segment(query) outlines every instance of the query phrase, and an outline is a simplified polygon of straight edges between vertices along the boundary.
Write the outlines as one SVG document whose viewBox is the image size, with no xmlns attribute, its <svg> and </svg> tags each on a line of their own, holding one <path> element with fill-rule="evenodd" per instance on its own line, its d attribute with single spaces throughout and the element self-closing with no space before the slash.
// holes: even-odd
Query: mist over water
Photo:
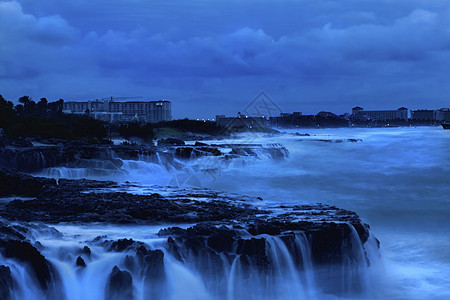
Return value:
<svg viewBox="0 0 450 300">
<path fill-rule="evenodd" d="M 267 201 L 298 203 L 320 202 L 356 211 L 364 221 L 371 225 L 372 231 L 380 241 L 384 268 L 382 298 L 399 299 L 448 299 L 450 295 L 450 189 L 450 133 L 439 127 L 420 127 L 415 128 L 321 129 L 294 131 L 289 132 L 310 133 L 309 137 L 287 134 L 282 137 L 252 139 L 252 142 L 278 142 L 287 147 L 290 153 L 289 158 L 283 161 L 269 161 L 249 163 L 242 169 L 229 168 L 221 170 L 220 176 L 210 181 L 206 178 L 202 181 L 210 188 L 243 193 L 262 197 Z M 357 142 L 345 141 L 348 139 L 363 139 Z M 333 140 L 328 142 L 316 140 Z"/>
<path fill-rule="evenodd" d="M 207 188 L 228 193 L 235 193 L 264 198 L 258 205 L 322 203 L 356 211 L 365 222 L 371 225 L 371 230 L 381 243 L 381 262 L 371 266 L 371 272 L 364 281 L 369 291 L 368 298 L 391 299 L 450 299 L 450 225 L 450 132 L 437 127 L 420 127 L 415 128 L 376 128 L 312 129 L 290 130 L 281 135 L 248 134 L 228 140 L 214 141 L 210 143 L 222 143 L 281 144 L 289 150 L 289 156 L 285 159 L 270 159 L 263 151 L 255 156 L 240 157 L 228 160 L 218 157 L 202 157 L 189 161 L 176 161 L 184 166 L 181 170 L 174 168 L 163 161 L 149 162 L 144 158 L 140 161 L 124 161 L 120 171 L 107 174 L 93 170 L 55 168 L 43 171 L 44 175 L 58 177 L 106 179 L 136 182 L 142 185 L 167 185 L 185 188 Z M 185 276 L 191 281 L 190 286 L 197 286 L 199 300 L 212 298 L 191 268 L 168 261 L 172 269 L 168 272 L 174 279 Z M 146 230 L 135 228 L 132 236 L 118 227 L 112 226 L 110 235 L 119 237 L 130 237 L 150 243 L 158 242 L 154 235 L 150 237 L 140 234 Z M 324 295 L 314 294 L 314 287 L 298 294 L 323 299 Z M 284 253 L 275 240 L 272 249 L 278 253 Z M 149 193 L 152 189 L 135 188 L 135 193 Z M 233 274 L 238 266 L 232 263 L 227 271 Z M 71 227 L 61 228 L 62 232 L 71 232 Z M 295 132 L 311 134 L 307 136 L 294 135 Z M 84 229 L 76 228 L 85 235 L 90 233 Z M 173 286 L 174 291 L 185 288 Z M 155 187 L 156 192 L 164 192 Z M 227 289 L 233 295 L 234 290 Z"/>
</svg>

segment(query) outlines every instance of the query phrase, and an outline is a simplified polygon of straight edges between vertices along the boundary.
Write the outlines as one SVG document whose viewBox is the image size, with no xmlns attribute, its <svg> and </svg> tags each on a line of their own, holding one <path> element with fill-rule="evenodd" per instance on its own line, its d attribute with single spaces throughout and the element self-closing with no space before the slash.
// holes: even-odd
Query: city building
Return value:
<svg viewBox="0 0 450 300">
<path fill-rule="evenodd" d="M 392 121 L 397 120 L 408 121 L 408 108 L 402 107 L 396 110 L 377 110 L 367 111 L 360 107 L 354 107 L 352 110 L 352 120 L 363 120 L 386 121 Z"/>
<path fill-rule="evenodd" d="M 86 114 L 96 119 L 111 122 L 128 122 L 132 121 L 147 122 L 153 122 L 168 121 L 172 120 L 171 102 L 166 100 L 154 101 L 126 101 L 122 102 L 116 101 L 112 98 L 107 100 L 84 101 L 82 102 L 74 101 L 64 102 L 63 111 L 65 113 L 78 114 Z"/>
<path fill-rule="evenodd" d="M 411 110 L 411 120 L 416 121 L 435 121 L 435 110 L 432 110 L 420 109 L 418 110 Z"/>
<path fill-rule="evenodd" d="M 434 120 L 438 122 L 450 122 L 450 108 L 440 108 L 442 109 L 435 110 L 434 113 Z"/>
<path fill-rule="evenodd" d="M 426 121 L 434 123 L 445 122 L 450 122 L 450 109 L 448 108 L 440 108 L 442 109 L 432 110 L 427 110 L 423 109 L 415 110 L 411 110 L 411 120 L 413 121 L 422 122 Z"/>
</svg>

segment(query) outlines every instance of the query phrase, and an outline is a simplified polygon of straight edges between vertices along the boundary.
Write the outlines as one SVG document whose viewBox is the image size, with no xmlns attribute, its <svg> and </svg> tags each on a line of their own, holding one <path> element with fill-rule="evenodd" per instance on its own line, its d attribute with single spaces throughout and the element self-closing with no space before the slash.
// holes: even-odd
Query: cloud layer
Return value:
<svg viewBox="0 0 450 300">
<path fill-rule="evenodd" d="M 174 2 L 120 1 L 47 1 L 0 1 L 0 93 L 12 101 L 25 94 L 35 97 L 62 98 L 69 100 L 101 98 L 109 96 L 142 96 L 154 99 L 172 99 L 175 117 L 211 117 L 217 113 L 233 114 L 244 106 L 261 90 L 265 90 L 284 111 L 303 111 L 310 114 L 322 110 L 345 112 L 355 105 L 371 108 L 394 108 L 405 106 L 415 109 L 450 106 L 450 10 L 444 1 L 376 1 L 372 0 L 314 1 L 310 0 L 286 1 L 210 1 Z"/>
</svg>

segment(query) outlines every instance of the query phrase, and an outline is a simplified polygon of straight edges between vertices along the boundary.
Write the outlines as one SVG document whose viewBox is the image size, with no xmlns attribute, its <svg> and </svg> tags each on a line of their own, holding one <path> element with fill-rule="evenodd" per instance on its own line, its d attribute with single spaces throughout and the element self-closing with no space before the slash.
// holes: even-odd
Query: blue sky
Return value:
<svg viewBox="0 0 450 300">
<path fill-rule="evenodd" d="M 350 112 L 351 107 L 358 105 L 368 109 L 408 107 L 412 109 L 450 107 L 450 3 L 446 0 L 272 0 L 230 0 L 151 1 L 137 0 L 74 0 L 70 1 L 50 0 L 0 1 L 0 93 L 9 100 L 17 100 L 20 96 L 28 95 L 37 100 L 42 97 L 50 99 L 83 100 L 117 96 L 141 96 L 151 100 L 164 99 L 172 100 L 174 117 L 209 118 L 217 114 L 233 115 L 247 106 L 260 91 L 265 91 L 284 112 L 301 111 L 306 114 L 325 110 L 339 113 Z"/>
</svg>

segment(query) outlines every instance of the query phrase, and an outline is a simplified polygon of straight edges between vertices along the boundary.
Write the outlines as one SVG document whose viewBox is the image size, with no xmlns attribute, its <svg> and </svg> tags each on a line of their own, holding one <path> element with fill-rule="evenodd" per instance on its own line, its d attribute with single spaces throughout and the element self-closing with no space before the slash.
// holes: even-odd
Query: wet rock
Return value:
<svg viewBox="0 0 450 300">
<path fill-rule="evenodd" d="M 169 237 L 167 240 L 167 246 L 168 250 L 172 255 L 177 260 L 182 262 L 183 260 L 180 249 L 172 237 Z"/>
<path fill-rule="evenodd" d="M 263 257 L 266 253 L 266 249 L 265 240 L 264 238 L 252 238 L 250 239 L 239 239 L 238 242 L 238 246 L 236 252 L 237 254 L 241 254 L 249 256 L 254 256 L 263 255 Z"/>
<path fill-rule="evenodd" d="M 279 224 L 275 222 L 269 223 L 270 222 L 258 221 L 257 222 L 250 224 L 248 228 L 248 232 L 253 235 L 267 234 L 275 236 L 280 235 L 281 231 Z"/>
<path fill-rule="evenodd" d="M 203 152 L 208 153 L 214 156 L 221 156 L 222 154 L 222 153 L 219 149 L 211 147 L 201 147 L 197 149 Z"/>
<path fill-rule="evenodd" d="M 288 157 L 289 151 L 284 147 L 278 144 L 273 144 L 264 146 L 260 145 L 232 145 L 232 150 L 228 153 L 232 155 L 245 156 L 263 157 L 265 156 L 273 159 L 283 159 Z"/>
<path fill-rule="evenodd" d="M 228 252 L 232 250 L 232 247 L 235 241 L 235 239 L 236 233 L 231 230 L 228 230 L 226 227 L 224 228 L 219 229 L 210 235 L 207 240 L 207 246 L 214 250 L 218 252 Z"/>
<path fill-rule="evenodd" d="M 4 169 L 0 169 L 0 196 L 8 196 L 12 195 L 29 196 L 34 197 L 38 196 L 41 191 L 44 187 L 56 186 L 56 181 L 52 179 L 40 177 L 35 177 L 17 172 L 16 171 L 3 168 Z"/>
<path fill-rule="evenodd" d="M 114 266 L 108 278 L 105 290 L 105 299 L 114 300 L 133 299 L 133 292 L 132 277 L 130 273 L 125 270 L 121 270 L 116 266 Z"/>
<path fill-rule="evenodd" d="M 152 280 L 152 281 L 159 280 L 157 281 L 163 280 L 165 279 L 164 260 L 164 253 L 160 250 L 149 250 L 145 255 L 143 259 L 143 265 L 145 266 L 144 270 L 146 278 Z"/>
<path fill-rule="evenodd" d="M 0 299 L 8 300 L 12 298 L 12 294 L 14 289 L 14 283 L 13 278 L 12 278 L 10 269 L 8 266 L 0 265 Z"/>
<path fill-rule="evenodd" d="M 143 243 L 138 241 L 134 241 L 132 238 L 128 239 L 124 238 L 125 239 L 120 239 L 116 241 L 105 241 L 106 246 L 107 245 L 109 244 L 108 251 L 112 251 L 119 252 L 134 250 L 136 251 L 140 246 L 144 245 Z"/>
<path fill-rule="evenodd" d="M 193 158 L 193 156 L 194 148 L 190 147 L 180 147 L 176 148 L 174 153 L 175 157 L 182 159 L 188 159 Z"/>
<path fill-rule="evenodd" d="M 0 237 L 3 239 L 11 239 L 24 240 L 25 238 L 25 236 L 17 230 L 10 226 L 1 226 L 0 229 Z"/>
<path fill-rule="evenodd" d="M 158 146 L 165 146 L 169 145 L 174 146 L 181 146 L 185 145 L 185 142 L 182 140 L 174 138 L 168 138 L 164 139 L 161 139 L 157 141 Z"/>
<path fill-rule="evenodd" d="M 142 264 L 143 268 L 142 267 L 144 278 L 144 293 L 148 299 L 165 299 L 166 289 L 166 276 L 164 268 L 164 253 L 160 250 L 149 250 L 147 254 L 144 256 Z"/>
<path fill-rule="evenodd" d="M 137 267 L 135 261 L 134 256 L 128 255 L 126 255 L 124 260 L 123 263 L 126 269 L 130 270 L 131 272 L 135 272 Z"/>
<path fill-rule="evenodd" d="M 20 148 L 32 147 L 33 146 L 32 141 L 30 138 L 17 138 L 9 141 L 9 145 L 13 147 Z"/>
<path fill-rule="evenodd" d="M 42 254 L 34 247 L 28 242 L 24 241 L 8 240 L 10 241 L 0 241 L 0 248 L 4 257 L 9 258 L 16 259 L 19 261 L 27 263 L 31 269 L 37 280 L 43 290 L 47 290 L 52 280 L 52 270 L 51 266 Z"/>
<path fill-rule="evenodd" d="M 176 157 L 180 159 L 192 159 L 204 156 L 221 156 L 222 152 L 216 148 L 210 147 L 179 147 L 175 149 L 174 153 L 175 157 Z"/>
<path fill-rule="evenodd" d="M 86 267 L 86 264 L 84 260 L 81 256 L 78 256 L 76 260 L 76 266 L 81 267 Z"/>
<path fill-rule="evenodd" d="M 45 168 L 60 166 L 73 167 L 87 167 L 96 168 L 100 167 L 108 170 L 112 170 L 122 167 L 122 162 L 117 156 L 124 159 L 138 159 L 140 154 L 145 153 L 148 155 L 153 155 L 157 152 L 153 146 L 148 147 L 135 145 L 131 146 L 118 146 L 105 143 L 94 145 L 78 141 L 70 141 L 56 140 L 51 144 L 44 144 L 40 143 L 40 146 L 34 146 L 30 143 L 23 147 L 12 145 L 8 147 L 0 147 L 0 167 L 14 169 L 24 172 L 34 172 L 39 171 Z"/>
<path fill-rule="evenodd" d="M 303 236 L 311 249 L 312 262 L 316 265 L 339 265 L 344 261 L 350 263 L 364 263 L 355 253 L 354 249 L 367 241 L 369 234 L 369 227 L 361 221 L 356 213 L 323 204 L 299 205 L 285 205 L 264 210 L 252 205 L 248 198 L 203 190 L 180 190 L 165 197 L 159 194 L 139 195 L 123 192 L 108 191 L 108 187 L 114 187 L 116 183 L 85 180 L 60 180 L 59 185 L 43 185 L 36 199 L 25 201 L 15 200 L 4 205 L 0 210 L 0 215 L 8 220 L 41 222 L 46 223 L 71 222 L 89 222 L 137 224 L 188 223 L 197 224 L 186 229 L 174 227 L 161 230 L 158 235 L 167 238 L 166 250 L 180 261 L 192 260 L 193 256 L 201 269 L 208 268 L 208 276 L 222 276 L 224 270 L 220 261 L 224 259 L 232 262 L 238 257 L 243 268 L 254 266 L 264 271 L 269 271 L 274 262 L 269 254 L 273 243 L 280 243 L 298 258 L 302 256 L 295 236 Z M 133 253 L 126 264 L 128 270 L 141 270 L 147 279 L 152 282 L 160 282 L 162 287 L 165 281 L 163 252 L 148 249 L 144 243 L 130 239 L 107 241 L 102 237 L 91 242 L 97 245 L 103 245 L 107 250 L 119 252 L 129 251 Z M 0 237 L 6 239 L 23 239 L 27 234 L 0 221 Z M 89 257 L 90 248 L 75 253 L 82 258 Z M 49 278 L 46 274 L 41 274 L 42 282 Z M 295 264 L 300 265 L 302 260 L 295 258 Z M 1 249 L 7 249 L 5 241 Z M 42 256 L 43 266 L 47 262 Z M 33 247 L 24 245 L 19 248 Z M 40 182 L 39 178 L 31 178 Z"/>
<path fill-rule="evenodd" d="M 91 250 L 88 246 L 84 246 L 82 250 L 82 253 L 88 257 L 92 256 L 91 255 Z"/>
<path fill-rule="evenodd" d="M 116 183 L 112 181 L 103 181 L 84 179 L 86 178 L 78 179 L 68 179 L 60 178 L 58 181 L 58 185 L 59 189 L 64 189 L 74 191 L 90 189 L 95 189 L 108 188 L 117 187 Z M 40 177 L 36 177 L 34 178 L 38 178 Z"/>
<path fill-rule="evenodd" d="M 33 147 L 30 144 L 29 147 L 21 148 L 16 147 L 10 148 L 0 148 L 0 167 L 16 169 L 17 170 L 27 172 L 31 172 L 38 171 L 60 161 L 60 147 Z"/>
</svg>

